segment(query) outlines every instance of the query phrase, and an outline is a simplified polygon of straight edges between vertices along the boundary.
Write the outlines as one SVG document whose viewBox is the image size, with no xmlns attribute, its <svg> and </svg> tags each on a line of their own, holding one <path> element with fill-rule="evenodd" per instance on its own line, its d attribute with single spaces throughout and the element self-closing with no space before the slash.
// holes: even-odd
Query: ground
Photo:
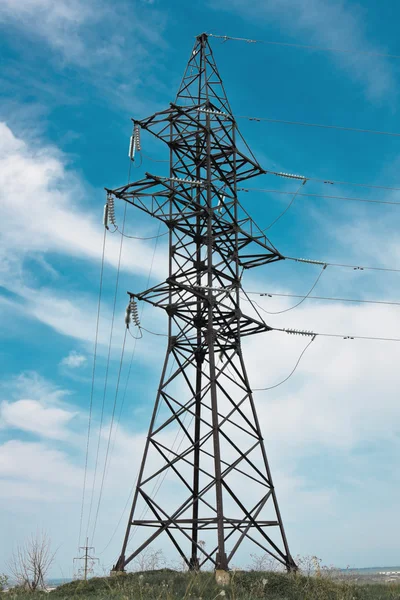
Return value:
<svg viewBox="0 0 400 600">
<path fill-rule="evenodd" d="M 214 573 L 191 574 L 164 569 L 162 570 L 125 574 L 112 577 L 91 579 L 87 582 L 75 581 L 59 587 L 48 594 L 40 593 L 35 596 L 45 596 L 51 600 L 68 600 L 72 598 L 94 600 L 216 600 L 223 597 L 229 600 L 400 600 L 400 583 L 367 583 L 357 580 L 352 577 L 333 578 L 326 574 L 320 574 L 316 576 L 294 575 L 272 572 L 239 571 L 231 573 L 231 581 L 229 586 L 223 588 L 216 586 Z M 11 591 L 7 595 L 8 599 L 24 600 L 33 595 Z"/>
</svg>

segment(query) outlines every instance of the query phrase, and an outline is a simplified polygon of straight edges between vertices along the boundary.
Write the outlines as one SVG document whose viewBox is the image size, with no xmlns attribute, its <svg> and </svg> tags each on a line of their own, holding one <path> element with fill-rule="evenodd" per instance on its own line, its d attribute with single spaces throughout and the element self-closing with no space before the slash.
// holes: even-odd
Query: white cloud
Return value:
<svg viewBox="0 0 400 600">
<path fill-rule="evenodd" d="M 256 394 L 257 405 L 269 445 L 280 448 L 279 452 L 291 454 L 297 448 L 303 452 L 316 451 L 317 447 L 334 448 L 349 451 L 368 441 L 372 445 L 380 440 L 395 444 L 397 437 L 396 424 L 400 417 L 400 410 L 397 399 L 396 365 L 400 358 L 400 343 L 359 340 L 351 340 L 317 337 L 305 355 L 292 378 L 280 387 Z M 270 325 L 346 335 L 397 337 L 397 308 L 375 306 L 316 303 L 310 301 L 297 309 L 275 317 L 264 315 Z M 271 332 L 245 342 L 245 354 L 252 386 L 256 388 L 268 387 L 280 382 L 289 374 L 309 339 Z M 289 299 L 279 301 L 277 309 L 292 306 Z M 267 300 L 258 297 L 257 302 L 269 308 Z"/>
<path fill-rule="evenodd" d="M 72 350 L 68 355 L 61 360 L 60 365 L 62 365 L 74 369 L 84 366 L 87 362 L 87 357 L 81 354 L 74 350 Z"/>
<path fill-rule="evenodd" d="M 43 401 L 47 404 L 51 404 L 61 406 L 65 398 L 69 396 L 69 391 L 58 387 L 44 378 L 39 374 L 33 371 L 25 371 L 8 381 L 3 382 L 1 385 L 2 394 L 17 399 L 28 396 L 34 400 Z"/>
<path fill-rule="evenodd" d="M 321 46 L 325 48 L 336 48 L 353 51 L 360 51 L 360 55 L 349 52 L 335 53 L 325 53 L 354 79 L 362 84 L 371 98 L 380 99 L 396 90 L 394 72 L 390 64 L 385 58 L 367 54 L 363 56 L 363 52 L 384 53 L 385 49 L 375 44 L 368 39 L 365 20 L 366 11 L 362 11 L 359 6 L 349 2 L 336 0 L 256 0 L 251 3 L 241 0 L 233 0 L 228 2 L 221 0 L 212 3 L 214 8 L 222 8 L 230 11 L 235 10 L 249 20 L 257 19 L 258 24 L 263 20 L 270 22 L 272 20 L 291 33 L 299 33 L 304 35 L 306 44 Z M 282 41 L 287 41 L 283 36 Z"/>
<path fill-rule="evenodd" d="M 60 333 L 93 344 L 98 299 L 93 294 L 60 292 L 49 286 L 38 286 L 41 270 L 59 284 L 61 276 L 47 260 L 49 254 L 56 254 L 96 263 L 100 266 L 104 231 L 102 225 L 102 203 L 100 199 L 96 220 L 86 201 L 87 190 L 84 185 L 66 165 L 66 158 L 53 147 L 41 147 L 36 144 L 30 144 L 15 136 L 8 126 L 0 123 L 0 200 L 2 204 L 2 243 L 0 251 L 0 284 L 14 295 L 2 300 L 3 304 L 17 313 L 31 316 L 50 326 Z M 113 343 L 119 343 L 122 337 L 123 315 L 127 301 L 126 290 L 134 288 L 135 282 L 123 278 L 129 273 L 148 276 L 152 265 L 152 275 L 162 281 L 165 277 L 166 256 L 161 239 L 157 246 L 157 252 L 153 263 L 154 242 L 147 243 L 137 240 L 124 240 Z M 120 237 L 114 237 L 110 234 L 107 239 L 105 255 L 105 265 L 114 268 L 118 265 Z M 99 345 L 108 344 L 111 309 L 107 300 L 103 299 L 101 316 L 102 324 L 99 334 Z M 39 269 L 25 268 L 26 260 L 35 260 Z M 140 225 L 135 224 L 135 233 L 140 233 Z M 108 282 L 106 273 L 104 279 L 103 290 Z M 154 319 L 162 319 L 160 310 Z"/>
<path fill-rule="evenodd" d="M 51 45 L 60 50 L 71 59 L 75 59 L 83 53 L 84 45 L 80 35 L 82 27 L 88 19 L 95 20 L 97 14 L 92 8 L 91 3 L 84 3 L 77 0 L 61 0 L 57 2 L 52 2 L 48 0 L 27 0 L 22 3 L 11 0 L 3 0 L 0 6 L 0 19 L 5 23 L 13 23 L 17 22 L 19 27 L 33 31 L 33 23 L 36 35 L 44 39 Z"/>
<path fill-rule="evenodd" d="M 70 436 L 67 428 L 77 413 L 64 403 L 65 397 L 69 395 L 68 391 L 56 387 L 35 373 L 25 373 L 2 385 L 3 400 L 0 405 L 0 429 L 17 430 L 33 433 L 41 437 L 58 440 L 66 440 Z"/>
<path fill-rule="evenodd" d="M 45 407 L 40 402 L 29 399 L 22 399 L 11 403 L 4 400 L 0 406 L 0 427 L 25 431 L 34 433 L 43 437 L 58 439 L 65 439 L 67 435 L 65 427 L 75 415 L 74 413 L 58 408 Z"/>
<path fill-rule="evenodd" d="M 378 473 L 371 458 L 371 450 L 364 463 L 361 454 L 356 463 L 348 458 L 351 449 L 366 440 L 369 444 L 386 442 L 399 421 L 399 411 L 395 394 L 395 372 L 389 360 L 390 350 L 386 346 L 380 350 L 375 346 L 355 346 L 352 341 L 321 342 L 317 340 L 290 383 L 274 391 L 255 396 L 275 483 L 293 550 L 315 552 L 330 561 L 329 550 L 315 538 L 312 548 L 301 537 L 302 527 L 317 521 L 319 534 L 339 536 L 338 532 L 331 530 L 332 515 L 339 517 L 344 509 L 342 495 L 339 491 L 344 476 L 360 480 L 353 497 L 349 490 L 356 484 L 348 482 L 347 498 L 355 502 L 360 489 L 364 490 Z M 75 546 L 79 519 L 86 431 L 82 428 L 77 452 L 72 455 L 59 449 L 59 442 L 73 435 L 73 420 L 65 418 L 75 410 L 65 402 L 66 390 L 61 390 L 36 375 L 24 374 L 5 386 L 10 396 L 21 400 L 7 400 L 5 414 L 10 425 L 21 423 L 21 417 L 32 424 L 39 434 L 54 430 L 59 434 L 36 443 L 13 440 L 0 444 L 0 503 L 13 519 L 29 519 L 29 511 L 34 509 L 35 523 L 44 521 L 56 546 L 61 538 L 65 543 L 65 562 Z M 145 440 L 144 432 L 136 427 L 134 433 L 125 425 L 120 426 L 107 475 L 95 542 L 100 552 L 106 546 L 117 524 L 136 475 Z M 246 343 L 245 356 L 253 386 L 274 383 L 285 376 L 304 345 L 304 340 L 270 333 Z M 317 452 L 327 449 L 335 452 L 343 450 L 344 464 L 336 465 L 340 472 L 331 473 L 328 485 L 318 481 L 312 472 L 299 470 L 299 464 L 310 450 Z M 331 313 L 330 328 L 351 326 L 355 332 L 369 322 L 369 333 L 375 333 L 374 313 L 367 310 L 358 315 L 356 309 L 346 318 L 344 306 Z M 296 311 L 297 326 L 307 320 L 320 327 L 326 325 L 326 312 L 310 310 L 306 307 Z M 102 559 L 112 561 L 118 553 L 127 517 L 124 513 L 119 530 Z M 96 440 L 99 431 L 94 427 L 88 468 L 86 518 L 92 482 Z M 107 422 L 103 431 L 94 508 L 96 506 L 108 430 Z M 173 485 L 168 477 L 159 494 L 166 506 L 175 501 Z M 172 430 L 163 436 L 165 446 L 171 448 L 181 443 Z M 60 524 L 58 512 L 63 503 L 67 503 L 65 509 L 67 528 Z M 357 533 L 362 527 L 361 523 L 347 523 L 347 532 Z M 374 526 L 378 513 L 372 507 L 367 519 Z M 32 389 L 30 404 L 25 404 L 21 397 L 28 389 Z M 380 405 L 376 406 L 375 390 L 379 390 Z M 165 548 L 166 540 L 160 538 L 157 547 Z M 48 424 L 47 428 L 36 423 L 43 418 Z M 115 489 L 119 490 L 119 501 L 115 502 Z M 380 481 L 381 490 L 386 489 L 386 481 Z M 64 415 L 53 410 L 61 407 L 65 411 Z M 398 356 L 393 354 L 392 361 L 398 362 Z M 46 402 L 39 401 L 45 394 Z M 390 314 L 386 324 L 390 327 Z"/>
<path fill-rule="evenodd" d="M 43 443 L 12 440 L 0 445 L 0 478 L 12 478 L 15 481 L 25 481 L 36 484 L 36 486 L 45 485 L 50 486 L 60 486 L 63 491 L 67 488 L 75 488 L 75 493 L 82 481 L 82 469 L 73 465 L 65 452 L 54 449 Z M 64 492 L 58 490 L 58 495 Z"/>
<path fill-rule="evenodd" d="M 18 49 L 22 54 L 26 53 L 26 62 L 29 66 L 30 58 L 25 47 L 30 48 L 33 42 L 37 42 L 39 50 L 49 51 L 48 58 L 50 62 L 58 62 L 58 70 L 64 69 L 66 65 L 76 69 L 76 79 L 82 78 L 82 83 L 85 87 L 89 84 L 97 89 L 99 96 L 109 100 L 111 93 L 118 104 L 131 108 L 134 95 L 136 108 L 147 112 L 149 103 L 136 92 L 148 75 L 141 76 L 140 72 L 143 65 L 149 66 L 155 58 L 152 51 L 153 47 L 166 47 L 162 37 L 165 21 L 165 14 L 144 2 L 120 0 L 114 5 L 106 0 L 29 0 L 22 2 L 11 0 L 3 0 L 0 4 L 0 23 L 8 32 L 14 28 L 26 40 Z M 53 103 L 55 94 L 59 103 L 63 85 L 59 80 L 55 89 L 51 83 L 41 81 L 25 67 L 25 76 L 31 80 L 30 84 L 40 92 L 51 90 L 47 100 Z M 12 80 L 14 90 L 18 83 L 13 76 L 14 67 L 11 60 L 4 74 Z M 71 102 L 71 90 L 67 89 L 67 102 Z"/>
<path fill-rule="evenodd" d="M 103 241 L 102 220 L 102 204 L 100 199 L 96 218 L 89 209 L 85 197 L 88 192 L 72 171 L 68 170 L 65 165 L 65 159 L 55 147 L 38 147 L 27 143 L 15 136 L 5 123 L 0 123 L 0 199 L 2 206 L 3 227 L 2 232 L 3 242 L 0 257 L 0 273 L 12 268 L 15 278 L 15 268 L 18 263 L 18 257 L 22 258 L 28 254 L 52 252 L 65 254 L 81 259 L 100 261 Z M 131 272 L 148 273 L 149 262 L 143 260 L 144 255 L 151 259 L 152 252 L 148 245 L 138 240 L 131 240 L 129 256 L 123 256 L 121 267 Z M 115 267 L 118 263 L 120 238 L 108 236 L 105 262 Z M 159 265 L 155 264 L 155 273 L 159 269 Z"/>
</svg>

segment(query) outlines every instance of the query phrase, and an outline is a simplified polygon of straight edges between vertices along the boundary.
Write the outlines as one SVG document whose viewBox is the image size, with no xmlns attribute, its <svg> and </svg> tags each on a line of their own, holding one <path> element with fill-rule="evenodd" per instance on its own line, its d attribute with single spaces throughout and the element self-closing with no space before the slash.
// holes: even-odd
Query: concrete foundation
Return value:
<svg viewBox="0 0 400 600">
<path fill-rule="evenodd" d="M 229 585 L 230 581 L 230 575 L 229 571 L 217 569 L 215 572 L 216 583 L 221 586 L 224 586 Z"/>
</svg>

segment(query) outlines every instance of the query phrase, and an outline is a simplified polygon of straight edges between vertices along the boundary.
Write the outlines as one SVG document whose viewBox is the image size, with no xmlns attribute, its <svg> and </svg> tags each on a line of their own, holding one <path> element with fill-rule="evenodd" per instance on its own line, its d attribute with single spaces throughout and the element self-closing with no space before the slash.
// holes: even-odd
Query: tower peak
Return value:
<svg viewBox="0 0 400 600">
<path fill-rule="evenodd" d="M 231 114 L 232 113 L 218 69 L 208 39 L 208 33 L 203 33 L 197 36 L 197 37 L 176 97 L 176 104 L 184 105 L 188 106 L 193 105 L 211 105 L 216 109 Z"/>
</svg>

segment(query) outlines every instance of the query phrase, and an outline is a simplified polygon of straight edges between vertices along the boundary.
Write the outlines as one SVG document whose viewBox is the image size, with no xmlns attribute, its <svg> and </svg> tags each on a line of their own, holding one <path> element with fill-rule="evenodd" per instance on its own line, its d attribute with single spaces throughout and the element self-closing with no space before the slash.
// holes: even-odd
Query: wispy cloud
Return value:
<svg viewBox="0 0 400 600">
<path fill-rule="evenodd" d="M 60 365 L 75 369 L 82 367 L 87 363 L 87 357 L 79 352 L 72 350 L 68 355 L 61 360 Z"/>
<path fill-rule="evenodd" d="M 83 78 L 85 88 L 89 85 L 97 89 L 97 101 L 101 97 L 109 99 L 111 95 L 118 105 L 131 108 L 134 97 L 136 109 L 146 111 L 146 100 L 138 91 L 145 83 L 146 75 L 141 75 L 144 63 L 149 68 L 154 59 L 153 47 L 165 47 L 163 32 L 165 25 L 165 14 L 144 2 L 119 0 L 114 5 L 104 0 L 28 0 L 23 3 L 5 0 L 0 3 L 0 23 L 6 32 L 16 30 L 26 38 L 29 46 L 34 42 L 40 53 L 47 56 L 49 64 L 57 64 L 57 74 L 70 77 L 72 67 L 74 80 Z M 20 68 L 20 61 L 15 64 L 10 60 L 2 76 L 11 81 L 14 89 L 18 88 L 18 80 L 11 74 Z M 62 80 L 58 79 L 58 86 L 51 82 L 52 95 L 58 98 L 63 89 Z M 22 44 L 19 50 L 25 56 L 24 67 L 28 79 L 30 56 Z M 35 75 L 29 81 L 35 91 L 44 85 Z M 70 103 L 76 95 L 69 85 L 68 94 Z"/>
<path fill-rule="evenodd" d="M 328 48 L 336 48 L 354 51 L 385 53 L 386 49 L 369 40 L 366 31 L 365 12 L 356 4 L 344 1 L 332 0 L 255 0 L 250 3 L 243 0 L 218 0 L 213 3 L 213 7 L 237 12 L 250 21 L 265 22 L 274 22 L 290 35 L 299 34 L 304 37 L 294 40 L 300 43 L 313 44 Z M 388 60 L 383 57 L 342 52 L 344 53 L 328 53 L 330 58 L 354 80 L 362 84 L 371 99 L 379 100 L 389 93 L 393 94 L 397 88 L 394 69 Z M 282 33 L 282 41 L 288 41 Z M 222 32 L 234 35 L 234 33 Z"/>
<path fill-rule="evenodd" d="M 98 195 L 96 191 L 88 187 L 67 165 L 67 158 L 55 148 L 40 144 L 32 145 L 17 137 L 4 123 L 0 123 L 0 196 L 3 224 L 0 254 L 0 283 L 11 295 L 3 299 L 8 308 L 41 321 L 63 335 L 73 337 L 84 342 L 93 341 L 97 299 L 93 293 L 61 291 L 43 283 L 45 279 L 60 284 L 57 271 L 48 261 L 56 262 L 54 255 L 72 258 L 100 266 L 104 231 L 102 223 L 102 202 L 100 198 L 96 218 L 87 200 L 88 194 Z M 131 239 L 124 242 L 121 264 L 121 272 L 141 275 L 147 278 L 152 264 L 152 273 L 155 278 L 163 280 L 166 274 L 166 259 L 161 239 L 153 262 L 154 243 Z M 118 266 L 121 237 L 116 233 L 107 237 L 105 256 L 105 266 L 115 268 Z M 126 305 L 126 282 L 121 279 L 117 310 L 121 310 L 120 304 Z M 108 343 L 110 325 L 108 320 L 106 326 L 99 334 L 99 345 Z M 119 339 L 124 320 L 119 318 L 114 333 L 114 340 Z M 102 310 L 109 316 L 112 312 L 109 301 L 103 300 Z M 69 368 L 81 358 L 72 356 L 68 358 Z M 135 234 L 140 233 L 140 225 L 135 225 Z"/>
<path fill-rule="evenodd" d="M 102 205 L 100 198 L 97 213 L 97 222 L 85 199 L 87 193 L 97 194 L 94 190 L 89 190 L 85 185 L 66 165 L 66 158 L 55 147 L 39 146 L 33 147 L 14 135 L 6 124 L 0 122 L 0 195 L 2 206 L 3 229 L 2 234 L 3 241 L 0 256 L 0 275 L 3 271 L 5 280 L 10 268 L 16 274 L 24 257 L 33 253 L 41 254 L 52 252 L 69 255 L 82 259 L 98 261 L 101 257 L 103 232 L 101 219 Z M 122 263 L 122 268 L 131 272 L 148 273 L 148 263 L 143 260 L 143 256 L 152 256 L 152 251 L 147 244 L 138 240 L 130 240 L 130 254 Z M 115 267 L 118 263 L 120 236 L 116 238 L 110 237 L 107 242 L 106 263 Z M 155 274 L 160 267 L 155 264 Z"/>
<path fill-rule="evenodd" d="M 152 29 L 145 27 L 139 19 L 135 5 L 128 5 L 122 2 L 118 2 L 118 8 L 101 0 L 59 0 L 55 3 L 50 0 L 27 0 L 22 3 L 11 0 L 3 0 L 0 6 L 0 22 L 7 23 L 17 27 L 31 36 L 40 38 L 46 43 L 60 52 L 65 61 L 79 64 L 83 66 L 110 59 L 122 58 L 127 28 L 131 25 L 136 31 L 137 37 L 135 41 L 138 50 L 141 51 L 140 40 L 144 38 L 148 40 L 157 41 L 161 40 L 156 28 Z M 132 18 L 131 24 L 123 20 L 128 10 Z M 99 35 L 99 29 L 105 29 L 108 23 L 108 30 L 107 35 Z M 113 26 L 120 24 L 119 29 Z"/>
<path fill-rule="evenodd" d="M 64 400 L 69 395 L 68 391 L 59 388 L 41 377 L 36 372 L 30 373 L 21 373 L 23 374 L 2 385 L 2 391 L 3 399 L 0 405 L 0 429 L 15 430 L 32 433 L 41 437 L 59 440 L 64 440 L 70 437 L 67 427 L 77 413 L 71 409 L 69 404 L 67 409 Z"/>
</svg>

